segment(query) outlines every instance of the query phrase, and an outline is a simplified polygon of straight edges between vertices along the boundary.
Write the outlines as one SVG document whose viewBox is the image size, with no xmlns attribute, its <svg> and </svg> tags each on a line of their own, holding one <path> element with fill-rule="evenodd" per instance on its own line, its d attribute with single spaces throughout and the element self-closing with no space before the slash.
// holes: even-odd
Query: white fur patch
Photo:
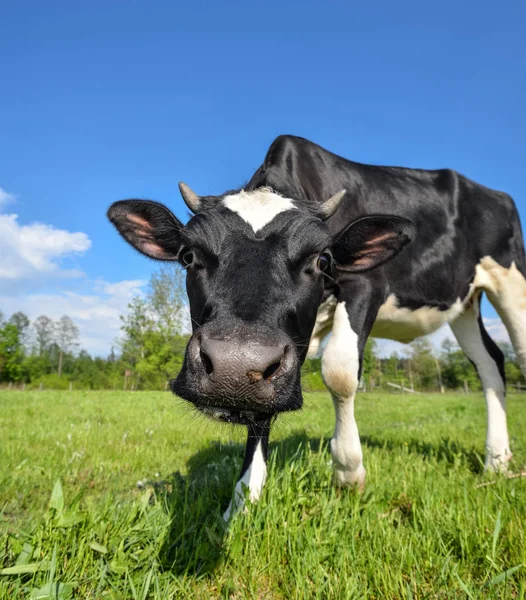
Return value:
<svg viewBox="0 0 526 600">
<path fill-rule="evenodd" d="M 223 515 L 224 520 L 228 522 L 234 513 L 238 511 L 244 504 L 245 498 L 245 489 L 248 489 L 248 498 L 250 502 L 254 502 L 258 500 L 261 494 L 267 475 L 267 467 L 262 448 L 261 440 L 257 445 L 251 463 L 240 480 L 236 484 L 233 497 L 228 508 Z"/>
<path fill-rule="evenodd" d="M 442 311 L 435 307 L 424 306 L 414 309 L 398 306 L 398 300 L 395 295 L 391 294 L 380 308 L 371 332 L 372 337 L 392 339 L 404 343 L 410 342 L 416 338 L 434 332 L 446 323 L 450 322 L 462 313 L 465 302 L 470 298 L 471 292 L 463 302 L 459 299 L 448 309 Z"/>
<path fill-rule="evenodd" d="M 397 297 L 392 293 L 380 308 L 371 332 L 370 337 L 391 339 L 407 344 L 416 338 L 433 332 L 458 317 L 473 294 L 473 289 L 463 301 L 459 299 L 450 307 L 446 310 L 442 311 L 434 307 L 423 306 L 414 310 L 404 307 L 399 307 Z M 335 296 L 331 296 L 319 307 L 315 325 L 311 338 L 308 355 L 309 359 L 316 356 L 322 341 L 331 331 L 334 311 L 336 304 Z"/>
<path fill-rule="evenodd" d="M 360 488 L 364 487 L 366 473 L 363 466 L 362 453 L 358 429 L 354 415 L 354 399 L 358 384 L 359 359 L 358 344 L 358 337 L 351 327 L 346 307 L 344 302 L 339 302 L 334 311 L 334 320 L 333 331 L 322 358 L 322 372 L 324 381 L 331 392 L 336 414 L 336 422 L 334 434 L 331 443 L 331 452 L 333 463 L 335 484 L 342 486 L 356 485 Z"/>
<path fill-rule="evenodd" d="M 486 256 L 481 261 L 476 270 L 474 285 L 486 292 L 490 301 L 501 317 L 508 331 L 522 371 L 526 375 L 526 281 L 513 261 L 509 269 L 503 267 L 490 257 Z"/>
<path fill-rule="evenodd" d="M 227 196 L 223 200 L 224 206 L 230 210 L 236 213 L 257 232 L 270 222 L 279 214 L 285 211 L 293 209 L 297 209 L 291 200 L 281 196 L 273 191 L 269 188 L 260 188 L 256 190 L 247 192 L 243 190 L 236 194 Z"/>
<path fill-rule="evenodd" d="M 346 307 L 345 302 L 339 302 L 336 307 L 334 313 L 332 336 L 328 343 L 322 358 L 322 375 L 327 386 L 332 392 L 340 397 L 349 397 L 355 393 L 358 385 L 359 356 L 358 349 L 358 337 L 351 327 Z"/>
<path fill-rule="evenodd" d="M 319 306 L 315 324 L 311 337 L 308 351 L 307 358 L 313 358 L 317 357 L 321 343 L 326 336 L 330 333 L 333 323 L 333 319 L 334 313 L 337 303 L 335 296 L 331 295 Z"/>
</svg>

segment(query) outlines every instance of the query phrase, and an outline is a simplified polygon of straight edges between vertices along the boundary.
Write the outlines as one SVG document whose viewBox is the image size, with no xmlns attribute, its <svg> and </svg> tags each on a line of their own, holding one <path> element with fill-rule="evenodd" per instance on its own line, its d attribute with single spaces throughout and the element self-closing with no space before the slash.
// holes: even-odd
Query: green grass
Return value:
<svg viewBox="0 0 526 600">
<path fill-rule="evenodd" d="M 482 396 L 409 396 L 361 394 L 356 405 L 368 475 L 366 492 L 362 494 L 332 488 L 329 444 L 334 417 L 327 394 L 308 395 L 305 410 L 279 421 L 273 433 L 268 484 L 260 502 L 238 516 L 226 532 L 220 517 L 227 504 L 242 460 L 244 431 L 197 418 L 167 393 L 69 392 L 16 392 L 0 391 L 0 598 L 120 599 L 137 598 L 229 598 L 234 599 L 345 598 L 526 598 L 526 479 L 487 478 L 482 472 L 485 431 L 485 410 Z M 526 465 L 526 396 L 510 396 L 508 414 L 515 471 Z"/>
</svg>

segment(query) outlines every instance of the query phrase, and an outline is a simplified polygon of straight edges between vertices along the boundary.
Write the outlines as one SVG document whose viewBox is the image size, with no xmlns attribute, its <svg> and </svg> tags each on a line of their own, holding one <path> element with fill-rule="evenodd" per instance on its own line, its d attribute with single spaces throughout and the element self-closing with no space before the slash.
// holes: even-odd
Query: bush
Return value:
<svg viewBox="0 0 526 600">
<path fill-rule="evenodd" d="M 42 383 L 43 389 L 61 390 L 65 390 L 69 389 L 70 381 L 64 377 L 60 377 L 56 374 L 47 374 L 49 375 L 44 375 L 32 381 L 29 387 L 31 389 L 38 389 Z"/>
</svg>

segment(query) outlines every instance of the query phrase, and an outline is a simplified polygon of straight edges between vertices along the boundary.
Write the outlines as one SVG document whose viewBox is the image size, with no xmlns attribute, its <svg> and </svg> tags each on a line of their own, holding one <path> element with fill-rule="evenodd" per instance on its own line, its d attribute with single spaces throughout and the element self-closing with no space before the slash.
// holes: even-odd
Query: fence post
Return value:
<svg viewBox="0 0 526 600">
<path fill-rule="evenodd" d="M 438 380 L 440 391 L 443 395 L 444 393 L 444 388 L 442 380 L 441 371 L 438 359 L 436 358 L 435 357 L 436 371 L 437 369 Z"/>
</svg>

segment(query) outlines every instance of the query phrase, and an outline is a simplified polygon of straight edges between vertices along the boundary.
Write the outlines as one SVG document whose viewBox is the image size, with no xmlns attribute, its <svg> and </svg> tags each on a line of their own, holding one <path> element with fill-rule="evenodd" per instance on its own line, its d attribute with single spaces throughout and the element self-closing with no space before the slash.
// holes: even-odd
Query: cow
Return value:
<svg viewBox="0 0 526 600">
<path fill-rule="evenodd" d="M 478 371 L 487 404 L 486 470 L 504 471 L 511 457 L 506 418 L 504 361 L 502 352 L 486 332 L 479 308 L 484 291 L 506 325 L 522 371 L 526 375 L 526 259 L 518 211 L 509 195 L 485 187 L 450 169 L 430 170 L 366 165 L 347 160 L 305 139 L 283 134 L 272 143 L 262 164 L 244 187 L 216 196 L 199 196 L 183 183 L 179 184 L 181 195 L 194 215 L 185 226 L 164 205 L 145 200 L 124 200 L 112 204 L 107 215 L 125 240 L 146 256 L 162 261 L 178 261 L 187 271 L 186 282 L 193 329 L 181 371 L 171 385 L 173 392 L 213 419 L 247 426 L 248 438 L 239 480 L 224 518 L 228 520 L 241 505 L 246 491 L 251 501 L 258 500 L 266 478 L 268 442 L 272 422 L 279 413 L 301 408 L 300 367 L 307 355 L 318 352 L 325 337 L 331 333 L 322 355 L 322 375 L 333 401 L 337 422 L 330 445 L 335 485 L 363 488 L 366 476 L 353 404 L 360 379 L 364 346 L 369 335 L 408 343 L 449 323 L 459 344 Z"/>
</svg>

